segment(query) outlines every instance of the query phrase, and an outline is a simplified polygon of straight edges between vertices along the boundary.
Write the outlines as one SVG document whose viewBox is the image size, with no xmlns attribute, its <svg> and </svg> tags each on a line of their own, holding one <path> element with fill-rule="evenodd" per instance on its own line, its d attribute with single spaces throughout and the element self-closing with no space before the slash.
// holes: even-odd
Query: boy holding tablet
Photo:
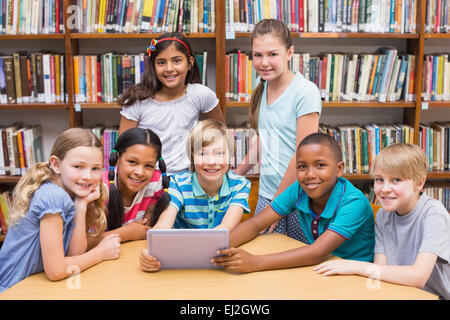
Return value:
<svg viewBox="0 0 450 320">
<path fill-rule="evenodd" d="M 238 246 L 253 239 L 261 232 L 283 217 L 297 209 L 299 222 L 310 245 L 274 254 L 262 255 L 253 255 L 240 248 L 231 248 L 219 251 L 220 256 L 212 260 L 217 266 L 222 266 L 227 270 L 239 272 L 249 272 L 273 269 L 287 268 L 317 264 L 325 260 L 331 254 L 344 258 L 363 261 L 372 261 L 375 241 L 373 212 L 367 199 L 362 192 L 341 176 L 344 168 L 341 151 L 337 143 L 331 136 L 321 133 L 313 133 L 304 138 L 297 148 L 297 181 L 278 196 L 260 214 L 245 221 L 236 227 L 230 234 L 230 247 Z"/>
<path fill-rule="evenodd" d="M 171 176 L 169 191 L 171 201 L 168 208 L 162 213 L 153 229 L 169 229 L 173 227 L 178 229 L 209 228 L 226 229 L 230 231 L 242 220 L 242 214 L 250 212 L 248 201 L 250 189 L 250 181 L 244 177 L 234 174 L 229 168 L 230 160 L 235 151 L 234 140 L 227 134 L 226 127 L 223 123 L 215 120 L 207 119 L 197 124 L 191 131 L 186 148 L 191 161 L 191 171 L 182 172 Z M 143 249 L 140 256 L 141 268 L 145 271 L 156 271 L 161 268 L 161 264 L 156 258 L 149 255 L 147 249 Z"/>
</svg>

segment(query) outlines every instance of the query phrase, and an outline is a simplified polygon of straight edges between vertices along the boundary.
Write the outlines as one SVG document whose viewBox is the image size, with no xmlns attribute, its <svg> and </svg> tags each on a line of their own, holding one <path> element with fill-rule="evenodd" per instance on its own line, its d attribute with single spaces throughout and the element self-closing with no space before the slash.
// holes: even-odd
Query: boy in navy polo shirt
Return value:
<svg viewBox="0 0 450 320">
<path fill-rule="evenodd" d="M 341 258 L 365 261 L 373 261 L 373 256 L 375 240 L 373 211 L 365 195 L 342 176 L 344 165 L 340 148 L 335 140 L 331 136 L 321 133 L 313 133 L 304 138 L 297 148 L 297 180 L 281 194 L 274 199 L 260 214 L 249 219 L 237 226 L 230 235 L 230 248 L 219 252 L 222 256 L 213 259 L 214 263 L 223 266 L 226 270 L 242 272 L 249 272 L 273 269 L 287 268 L 317 264 L 325 260 L 330 253 Z M 240 248 L 232 248 L 252 240 L 263 230 L 297 209 L 299 223 L 310 245 L 274 254 L 266 255 L 253 255 Z"/>
</svg>

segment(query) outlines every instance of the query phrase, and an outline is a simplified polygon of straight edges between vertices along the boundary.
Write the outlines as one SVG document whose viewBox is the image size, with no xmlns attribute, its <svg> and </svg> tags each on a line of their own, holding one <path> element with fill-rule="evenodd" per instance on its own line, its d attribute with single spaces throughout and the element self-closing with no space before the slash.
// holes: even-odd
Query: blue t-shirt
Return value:
<svg viewBox="0 0 450 320">
<path fill-rule="evenodd" d="M 45 183 L 40 188 L 35 191 L 30 203 L 29 208 L 25 216 L 9 229 L 4 242 L 0 250 L 0 293 L 30 275 L 44 271 L 40 242 L 40 220 L 47 214 L 60 214 L 63 220 L 63 239 L 64 253 L 66 253 L 68 248 L 75 223 L 74 219 L 75 213 L 75 208 L 74 203 L 67 192 L 63 189 L 55 184 L 51 183 Z"/>
<path fill-rule="evenodd" d="M 309 243 L 313 243 L 318 237 L 328 229 L 337 233 L 347 239 L 344 243 L 339 246 L 332 254 L 344 259 L 348 259 L 373 262 L 375 240 L 374 221 L 373 211 L 367 199 L 363 193 L 344 178 L 340 177 L 337 182 L 327 202 L 324 210 L 319 216 L 314 213 L 310 207 L 309 201 L 309 197 L 302 189 L 297 181 L 295 182 L 273 200 L 271 207 L 280 215 L 285 216 L 297 210 L 300 225 Z"/>
<path fill-rule="evenodd" d="M 320 115 L 322 106 L 320 92 L 316 85 L 312 82 L 304 78 L 300 73 L 296 73 L 293 79 L 289 85 L 285 90 L 271 105 L 267 105 L 267 82 L 264 83 L 264 90 L 261 98 L 258 122 L 258 128 L 260 140 L 261 152 L 261 160 L 259 190 L 259 195 L 268 199 L 272 200 L 280 184 L 288 165 L 294 154 L 296 149 L 297 118 L 312 113 L 317 113 Z"/>
<path fill-rule="evenodd" d="M 248 201 L 250 189 L 250 181 L 244 177 L 237 175 L 230 170 L 224 175 L 222 185 L 217 196 L 211 197 L 207 195 L 198 182 L 197 173 L 188 171 L 171 176 L 170 184 L 168 191 L 171 197 L 170 204 L 179 210 L 174 224 L 174 228 L 184 228 L 188 229 L 193 228 L 213 228 L 221 223 L 230 205 L 236 205 L 242 207 L 245 213 L 250 212 Z"/>
</svg>

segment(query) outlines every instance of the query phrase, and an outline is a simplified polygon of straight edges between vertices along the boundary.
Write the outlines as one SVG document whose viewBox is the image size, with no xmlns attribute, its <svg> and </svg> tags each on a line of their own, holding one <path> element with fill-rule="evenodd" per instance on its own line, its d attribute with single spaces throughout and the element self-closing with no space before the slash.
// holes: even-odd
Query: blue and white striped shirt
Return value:
<svg viewBox="0 0 450 320">
<path fill-rule="evenodd" d="M 179 210 L 173 227 L 178 229 L 207 228 L 213 228 L 220 224 L 230 205 L 236 205 L 242 207 L 245 214 L 250 212 L 248 201 L 250 189 L 250 181 L 244 177 L 237 175 L 229 170 L 224 176 L 222 185 L 217 196 L 213 197 L 208 196 L 199 184 L 196 172 L 191 172 L 187 171 L 176 174 L 170 177 L 169 193 L 171 198 L 170 204 Z"/>
</svg>

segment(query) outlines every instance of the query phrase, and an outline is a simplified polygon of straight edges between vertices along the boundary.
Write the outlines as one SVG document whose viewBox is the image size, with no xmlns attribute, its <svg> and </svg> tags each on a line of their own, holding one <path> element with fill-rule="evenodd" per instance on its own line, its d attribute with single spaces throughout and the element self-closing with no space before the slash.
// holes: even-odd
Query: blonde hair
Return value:
<svg viewBox="0 0 450 320">
<path fill-rule="evenodd" d="M 12 226 L 25 216 L 29 208 L 30 202 L 36 190 L 45 183 L 51 181 L 56 177 L 56 173 L 50 168 L 49 162 L 39 162 L 30 168 L 21 178 L 13 190 L 13 209 L 10 217 Z M 97 148 L 103 153 L 103 149 L 100 141 L 90 130 L 78 128 L 73 128 L 65 131 L 58 136 L 52 148 L 50 156 L 55 156 L 61 160 L 63 160 L 67 152 L 77 147 L 84 146 Z M 96 200 L 88 204 L 86 215 L 86 230 L 95 229 L 93 236 L 97 235 L 105 229 L 106 224 L 105 207 L 105 203 L 107 196 L 106 190 L 100 180 L 100 197 Z"/>
<path fill-rule="evenodd" d="M 203 148 L 213 143 L 222 137 L 226 139 L 227 147 L 229 154 L 229 158 L 233 157 L 236 151 L 235 143 L 233 138 L 229 132 L 227 132 L 227 126 L 223 123 L 219 121 L 211 119 L 207 119 L 197 123 L 191 131 L 188 138 L 186 146 L 186 151 L 188 156 L 190 160 L 190 171 L 193 172 L 195 171 L 194 160 L 194 154 Z"/>
<path fill-rule="evenodd" d="M 255 25 L 251 38 L 251 44 L 253 44 L 253 40 L 258 36 L 268 34 L 272 34 L 279 38 L 280 42 L 284 45 L 287 50 L 293 45 L 289 30 L 285 24 L 281 21 L 276 19 L 263 19 Z M 258 121 L 260 106 L 261 98 L 263 93 L 265 80 L 261 79 L 259 83 L 252 93 L 251 98 L 249 111 L 250 127 L 256 130 L 258 129 Z"/>
<path fill-rule="evenodd" d="M 397 143 L 389 146 L 384 149 L 377 155 L 372 163 L 371 171 L 371 175 L 374 176 L 377 169 L 381 170 L 390 176 L 418 182 L 427 177 L 428 163 L 428 159 L 424 151 L 418 146 L 413 144 Z"/>
</svg>

